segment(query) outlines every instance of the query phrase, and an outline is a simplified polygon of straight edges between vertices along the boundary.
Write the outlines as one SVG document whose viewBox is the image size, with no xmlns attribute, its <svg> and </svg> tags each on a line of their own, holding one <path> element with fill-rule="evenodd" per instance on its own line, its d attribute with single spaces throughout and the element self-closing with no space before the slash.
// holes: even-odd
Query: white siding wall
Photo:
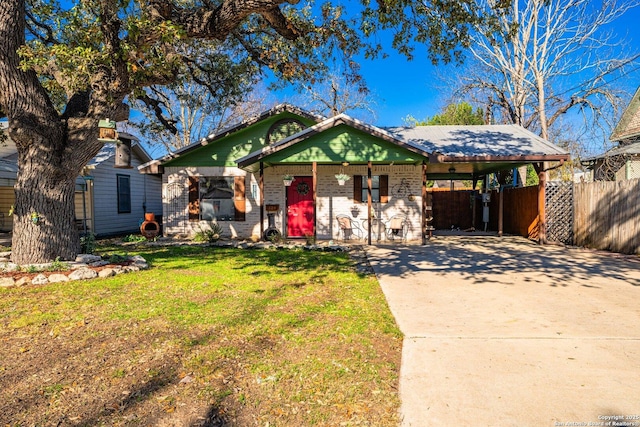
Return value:
<svg viewBox="0 0 640 427">
<path fill-rule="evenodd" d="M 0 186 L 0 231 L 4 232 L 12 230 L 13 221 L 13 217 L 8 215 L 11 208 L 15 202 L 15 193 L 13 187 Z"/>
<path fill-rule="evenodd" d="M 225 237 L 248 238 L 260 235 L 260 212 L 258 190 L 254 191 L 258 186 L 258 174 L 248 174 L 244 171 L 236 168 L 212 167 L 208 168 L 166 168 L 163 178 L 163 204 L 164 230 L 166 235 L 192 235 L 198 230 L 198 221 L 188 221 L 188 176 L 249 176 L 245 181 L 246 222 L 220 221 Z M 375 205 L 376 216 L 386 221 L 396 214 L 405 214 L 410 222 L 408 240 L 419 240 L 421 231 L 421 166 L 373 166 L 373 175 L 389 175 L 389 203 Z M 353 217 L 352 208 L 356 206 L 354 199 L 353 180 L 348 181 L 344 186 L 339 186 L 334 176 L 340 171 L 340 166 L 328 166 L 318 165 L 317 198 L 316 212 L 317 238 L 325 240 L 342 238 L 335 217 L 339 214 L 345 214 Z M 277 204 L 281 207 L 275 217 L 276 227 L 285 233 L 286 193 L 282 180 L 282 175 L 287 173 L 297 176 L 312 176 L 311 164 L 301 166 L 276 166 L 265 169 L 264 184 L 264 204 Z M 367 175 L 367 166 L 347 166 L 343 171 L 349 175 Z M 355 218 L 362 227 L 362 221 L 367 219 L 367 202 L 357 205 L 359 212 Z M 265 211 L 263 229 L 268 227 L 267 216 Z M 403 178 L 407 184 L 407 188 L 400 186 Z M 413 200 L 409 201 L 409 195 L 414 195 Z"/>
<path fill-rule="evenodd" d="M 626 176 L 626 179 L 636 179 L 640 178 L 640 159 L 634 156 L 633 160 L 630 160 L 629 163 L 628 176 Z"/>
<path fill-rule="evenodd" d="M 84 229 L 84 221 L 86 221 L 87 232 L 94 232 L 93 227 L 92 189 L 93 185 L 92 181 L 86 181 L 86 191 L 80 190 L 77 184 L 74 198 L 75 208 L 75 216 L 77 220 L 81 231 Z M 77 179 L 75 183 L 82 182 L 81 179 Z"/>
<path fill-rule="evenodd" d="M 161 178 L 153 175 L 141 175 L 136 168 L 142 163 L 132 152 L 132 169 L 117 169 L 113 167 L 114 163 L 113 158 L 107 160 L 96 167 L 90 174 L 94 176 L 93 187 L 93 204 L 94 210 L 93 215 L 95 223 L 94 232 L 100 236 L 116 234 L 139 233 L 139 226 L 144 217 L 144 210 L 143 205 L 146 200 L 146 211 L 155 213 L 159 215 L 162 211 L 161 192 Z M 130 178 L 131 202 L 131 213 L 118 213 L 117 194 L 117 174 L 128 175 Z"/>
</svg>

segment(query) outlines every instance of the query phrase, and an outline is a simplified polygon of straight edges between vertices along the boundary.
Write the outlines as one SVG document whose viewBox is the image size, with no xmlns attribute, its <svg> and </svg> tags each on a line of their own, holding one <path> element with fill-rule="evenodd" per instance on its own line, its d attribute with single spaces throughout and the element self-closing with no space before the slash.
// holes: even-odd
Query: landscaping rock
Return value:
<svg viewBox="0 0 640 427">
<path fill-rule="evenodd" d="M 76 262 L 72 262 L 70 263 L 65 263 L 69 270 L 75 270 L 83 268 L 88 268 L 88 264 L 86 263 Z"/>
<path fill-rule="evenodd" d="M 15 281 L 13 278 L 9 277 L 3 277 L 5 278 L 0 278 L 0 288 L 7 288 L 16 286 Z"/>
<path fill-rule="evenodd" d="M 95 262 L 101 261 L 102 259 L 100 256 L 91 254 L 79 254 L 76 258 L 76 262 L 84 263 L 89 264 Z"/>
<path fill-rule="evenodd" d="M 69 273 L 68 279 L 73 280 L 83 280 L 92 279 L 98 277 L 98 273 L 95 271 L 91 269 L 87 268 L 81 268 L 76 270 L 74 270 L 70 275 Z"/>
<path fill-rule="evenodd" d="M 8 262 L 4 263 L 0 263 L 0 268 L 2 271 L 11 272 L 15 271 L 18 269 L 18 265 L 14 263 Z"/>
<path fill-rule="evenodd" d="M 52 283 L 66 282 L 70 280 L 69 277 L 64 274 L 56 273 L 49 275 L 48 280 L 51 284 Z"/>
<path fill-rule="evenodd" d="M 102 261 L 98 261 L 90 263 L 89 266 L 94 267 L 100 267 L 104 266 L 109 265 L 109 262 L 104 260 L 100 260 Z"/>
<path fill-rule="evenodd" d="M 107 268 L 100 270 L 98 273 L 98 277 L 102 278 L 111 277 L 116 275 L 116 271 L 112 268 Z"/>
<path fill-rule="evenodd" d="M 47 277 L 43 274 L 38 274 L 37 276 L 32 279 L 31 283 L 35 285 L 41 285 L 49 283 L 49 281 Z"/>
<path fill-rule="evenodd" d="M 16 281 L 16 286 L 23 286 L 27 285 L 32 284 L 32 282 L 30 278 L 28 277 L 22 277 Z"/>
<path fill-rule="evenodd" d="M 145 270 L 148 269 L 148 265 L 146 261 L 143 257 L 139 256 L 134 256 L 130 259 L 135 263 L 133 265 L 137 267 L 141 270 Z"/>
</svg>

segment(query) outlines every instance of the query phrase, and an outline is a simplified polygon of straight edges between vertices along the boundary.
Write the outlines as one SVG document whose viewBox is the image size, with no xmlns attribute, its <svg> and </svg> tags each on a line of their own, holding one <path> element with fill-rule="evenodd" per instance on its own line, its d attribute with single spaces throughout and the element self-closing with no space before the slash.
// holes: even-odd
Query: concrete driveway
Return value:
<svg viewBox="0 0 640 427">
<path fill-rule="evenodd" d="M 425 246 L 383 246 L 367 248 L 367 255 L 398 324 L 404 335 L 400 387 L 402 426 L 454 425 L 471 426 L 499 426 L 640 425 L 640 258 L 593 251 L 538 245 L 522 238 L 477 237 L 436 237 Z"/>
</svg>

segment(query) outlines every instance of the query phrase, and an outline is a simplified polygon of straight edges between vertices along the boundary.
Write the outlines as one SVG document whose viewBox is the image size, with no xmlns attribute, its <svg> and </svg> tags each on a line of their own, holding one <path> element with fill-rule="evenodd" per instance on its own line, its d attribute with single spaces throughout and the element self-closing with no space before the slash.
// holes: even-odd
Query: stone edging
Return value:
<svg viewBox="0 0 640 427">
<path fill-rule="evenodd" d="M 16 280 L 12 277 L 0 277 L 0 288 L 18 287 L 30 284 L 39 285 L 80 280 L 87 280 L 99 277 L 110 277 L 120 274 L 149 269 L 146 259 L 138 255 L 126 258 L 130 265 L 113 265 L 99 256 L 88 254 L 80 254 L 74 262 L 63 262 L 68 267 L 68 271 L 55 271 L 48 275 L 43 274 L 55 263 L 27 265 L 21 267 L 9 261 L 10 252 L 0 253 L 0 272 L 14 272 L 19 270 L 32 269 L 39 273 L 34 278 L 24 277 Z M 339 244 L 317 245 L 318 244 L 308 245 L 285 243 L 255 242 L 221 241 L 211 244 L 180 241 L 156 243 L 150 246 L 172 246 L 185 245 L 210 246 L 226 248 L 274 250 L 283 249 L 292 249 L 331 252 L 348 252 L 350 256 L 356 263 L 356 271 L 361 274 L 374 274 L 370 266 L 365 252 L 360 245 Z M 97 271 L 90 267 L 106 267 Z"/>
<path fill-rule="evenodd" d="M 28 265 L 29 266 L 19 266 L 9 261 L 7 253 L 0 253 L 0 271 L 5 272 L 26 272 L 31 269 L 37 274 L 34 278 L 24 277 L 16 280 L 12 277 L 0 277 L 0 286 L 5 288 L 17 286 L 22 286 L 30 284 L 37 285 L 43 285 L 49 283 L 55 283 L 79 280 L 86 280 L 101 277 L 109 277 L 125 273 L 148 269 L 148 265 L 145 259 L 140 256 L 134 256 L 126 258 L 130 265 L 114 265 L 107 261 L 103 260 L 100 256 L 88 254 L 80 254 L 74 262 L 64 262 L 64 265 L 68 267 L 68 271 L 55 271 L 48 275 L 44 274 L 55 264 L 53 263 Z M 106 267 L 96 271 L 90 267 Z"/>
</svg>

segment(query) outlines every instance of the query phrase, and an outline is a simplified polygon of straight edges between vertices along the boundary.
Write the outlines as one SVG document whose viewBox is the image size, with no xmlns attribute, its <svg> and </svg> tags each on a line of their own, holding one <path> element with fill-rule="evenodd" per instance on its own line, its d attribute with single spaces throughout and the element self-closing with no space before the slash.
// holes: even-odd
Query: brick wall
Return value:
<svg viewBox="0 0 640 427">
<path fill-rule="evenodd" d="M 260 235 L 260 218 L 258 174 L 251 174 L 237 168 L 207 167 L 205 168 L 167 168 L 163 177 L 163 213 L 165 220 L 165 234 L 170 235 L 182 234 L 191 235 L 197 231 L 198 221 L 188 221 L 188 176 L 246 176 L 246 221 L 220 221 L 225 237 L 242 238 Z M 342 186 L 338 185 L 335 175 L 341 171 L 340 166 L 318 165 L 317 193 L 316 198 L 316 237 L 321 240 L 338 240 L 342 238 L 336 219 L 336 215 L 345 214 L 353 217 L 362 228 L 366 227 L 367 203 L 355 203 L 353 178 Z M 409 220 L 408 240 L 420 240 L 421 208 L 421 166 L 373 166 L 373 175 L 389 175 L 388 203 L 374 205 L 375 215 L 385 221 L 397 214 L 406 215 Z M 292 166 L 277 166 L 266 168 L 264 174 L 264 204 L 278 204 L 280 208 L 275 217 L 276 227 L 286 235 L 286 191 L 281 178 L 286 173 L 296 176 L 312 176 L 312 165 L 294 165 Z M 348 175 L 367 175 L 367 166 L 348 166 L 341 169 Z M 268 227 L 266 211 L 264 217 L 264 230 Z"/>
</svg>

